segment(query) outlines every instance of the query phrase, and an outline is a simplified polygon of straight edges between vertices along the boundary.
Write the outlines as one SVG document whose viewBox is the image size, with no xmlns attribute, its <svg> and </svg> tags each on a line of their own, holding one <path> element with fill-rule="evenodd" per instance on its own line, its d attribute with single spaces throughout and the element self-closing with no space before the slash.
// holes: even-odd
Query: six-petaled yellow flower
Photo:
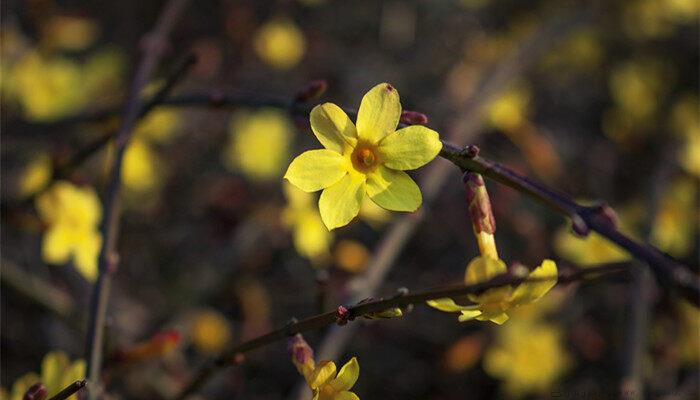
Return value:
<svg viewBox="0 0 700 400">
<path fill-rule="evenodd" d="M 411 126 L 396 130 L 402 112 L 397 90 L 385 82 L 371 89 L 361 100 L 356 126 L 341 108 L 334 104 L 327 103 L 314 107 L 310 116 L 312 130 L 325 149 L 306 151 L 292 161 L 284 177 L 293 184 L 306 192 L 313 192 L 323 189 L 319 202 L 320 215 L 327 228 L 332 229 L 346 225 L 358 214 L 365 193 L 378 205 L 391 211 L 415 211 L 422 202 L 421 190 L 405 171 L 419 168 L 435 158 L 442 146 L 438 133 L 423 126 Z"/>
<path fill-rule="evenodd" d="M 42 220 L 47 226 L 42 243 L 42 257 L 45 262 L 52 264 L 64 264 L 72 258 L 75 266 L 84 277 L 90 280 L 95 280 L 97 273 L 97 260 L 102 240 L 97 228 L 102 216 L 100 202 L 94 190 L 88 187 L 77 187 L 66 181 L 58 181 L 50 189 L 37 198 L 36 206 Z"/>
</svg>

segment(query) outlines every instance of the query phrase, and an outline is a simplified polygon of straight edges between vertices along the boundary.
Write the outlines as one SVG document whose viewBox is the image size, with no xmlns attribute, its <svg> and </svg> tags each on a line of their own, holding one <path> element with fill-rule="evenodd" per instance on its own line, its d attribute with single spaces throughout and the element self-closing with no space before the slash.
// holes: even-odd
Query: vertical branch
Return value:
<svg viewBox="0 0 700 400">
<path fill-rule="evenodd" d="M 92 293 L 86 348 L 87 377 L 92 386 L 88 396 L 94 400 L 100 392 L 99 381 L 102 360 L 102 348 L 107 306 L 111 283 L 111 276 L 117 266 L 116 244 L 119 227 L 120 206 L 119 202 L 120 180 L 124 154 L 132 130 L 141 114 L 143 107 L 141 99 L 141 91 L 153 73 L 165 51 L 168 37 L 175 23 L 187 4 L 187 0 L 170 0 L 166 5 L 153 31 L 145 36 L 143 44 L 143 59 L 137 70 L 128 95 L 121 127 L 115 137 L 115 155 L 112 162 L 108 184 L 104 200 L 103 219 L 100 229 L 103 240 L 98 261 L 98 277 Z"/>
</svg>

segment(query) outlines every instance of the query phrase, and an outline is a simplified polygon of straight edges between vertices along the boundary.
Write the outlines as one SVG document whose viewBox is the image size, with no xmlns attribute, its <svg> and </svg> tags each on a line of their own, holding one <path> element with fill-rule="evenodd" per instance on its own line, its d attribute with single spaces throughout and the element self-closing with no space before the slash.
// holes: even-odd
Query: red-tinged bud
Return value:
<svg viewBox="0 0 700 400">
<path fill-rule="evenodd" d="M 599 213 L 600 217 L 604 219 L 607 223 L 616 228 L 618 227 L 619 219 L 616 213 L 613 208 L 606 204 L 602 204 L 599 209 Z"/>
<path fill-rule="evenodd" d="M 29 388 L 25 393 L 22 400 L 44 400 L 47 396 L 47 391 L 45 387 L 42 383 L 36 383 Z"/>
<path fill-rule="evenodd" d="M 488 194 L 486 190 L 485 183 L 482 176 L 476 173 L 466 172 L 463 177 L 463 179 L 470 216 L 475 233 L 484 232 L 490 234 L 494 234 L 496 230 L 496 224 Z"/>
<path fill-rule="evenodd" d="M 337 308 L 336 315 L 336 323 L 341 326 L 347 324 L 349 316 L 349 310 L 345 307 L 341 305 Z"/>
<path fill-rule="evenodd" d="M 315 80 L 310 82 L 303 88 L 298 92 L 295 98 L 296 102 L 308 102 L 318 98 L 324 94 L 329 86 L 325 80 Z"/>
<path fill-rule="evenodd" d="M 314 355 L 313 349 L 310 347 L 301 334 L 296 334 L 288 339 L 288 345 L 287 347 L 293 363 L 300 373 L 305 376 L 313 370 L 315 366 Z"/>
<path fill-rule="evenodd" d="M 472 158 L 477 157 L 480 151 L 480 148 L 475 145 L 468 145 L 468 146 L 464 148 L 464 153 L 467 157 Z"/>
<path fill-rule="evenodd" d="M 402 111 L 400 118 L 400 122 L 407 125 L 426 125 L 428 122 L 428 118 L 425 114 L 418 112 L 405 110 L 407 111 Z"/>
</svg>

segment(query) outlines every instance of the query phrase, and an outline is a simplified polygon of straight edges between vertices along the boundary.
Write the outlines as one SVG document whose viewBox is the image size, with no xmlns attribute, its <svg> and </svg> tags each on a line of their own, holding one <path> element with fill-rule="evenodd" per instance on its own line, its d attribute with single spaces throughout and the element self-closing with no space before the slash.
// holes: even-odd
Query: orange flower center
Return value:
<svg viewBox="0 0 700 400">
<path fill-rule="evenodd" d="M 370 146 L 364 145 L 359 145 L 352 151 L 351 158 L 354 168 L 359 171 L 365 173 L 369 172 L 375 169 L 378 164 L 378 158 L 376 154 Z"/>
</svg>

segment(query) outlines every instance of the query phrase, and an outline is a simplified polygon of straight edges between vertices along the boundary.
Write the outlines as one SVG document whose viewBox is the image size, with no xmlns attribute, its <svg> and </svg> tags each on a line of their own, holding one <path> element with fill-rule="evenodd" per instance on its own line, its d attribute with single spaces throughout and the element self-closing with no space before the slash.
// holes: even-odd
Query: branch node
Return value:
<svg viewBox="0 0 700 400">
<path fill-rule="evenodd" d="M 336 323 L 337 325 L 342 326 L 346 324 L 350 319 L 350 314 L 349 310 L 345 307 L 341 305 L 337 308 L 336 313 Z"/>
<path fill-rule="evenodd" d="M 284 331 L 285 329 L 285 335 L 289 337 L 293 336 L 297 333 L 294 328 L 295 328 L 295 326 L 299 321 L 297 318 L 293 317 L 285 324 Z"/>
<path fill-rule="evenodd" d="M 472 159 L 478 156 L 480 151 L 479 147 L 475 145 L 469 145 L 462 149 L 461 154 L 462 155 Z"/>
</svg>

